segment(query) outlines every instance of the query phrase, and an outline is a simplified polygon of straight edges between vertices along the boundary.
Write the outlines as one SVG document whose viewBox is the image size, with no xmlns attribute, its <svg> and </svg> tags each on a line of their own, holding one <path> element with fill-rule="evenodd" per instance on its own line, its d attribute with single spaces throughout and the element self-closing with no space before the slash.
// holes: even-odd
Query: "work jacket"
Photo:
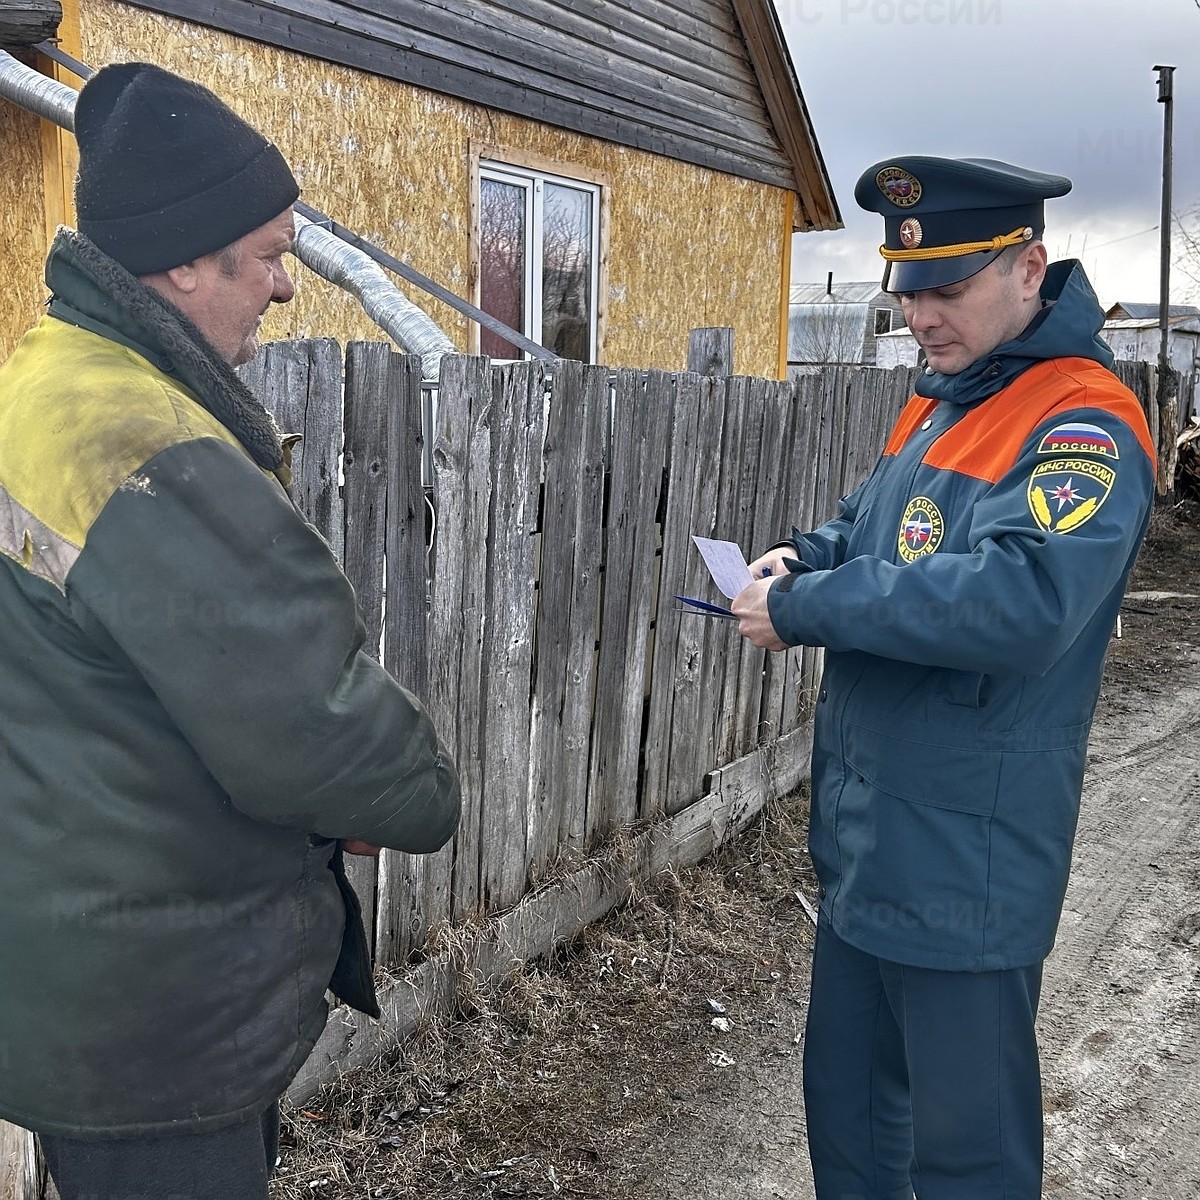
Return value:
<svg viewBox="0 0 1200 1200">
<path fill-rule="evenodd" d="M 810 848 L 820 882 L 821 910 L 838 936 L 867 953 L 921 967 L 976 971 L 1030 965 L 1050 951 L 1064 898 L 1081 795 L 1087 741 L 1107 645 L 1152 505 L 1154 456 L 1141 406 L 1108 369 L 1112 356 L 1096 334 L 1104 319 L 1081 267 L 1059 262 L 1048 271 L 1042 310 L 1023 334 L 956 376 L 923 374 L 870 477 L 821 529 L 789 539 L 800 568 L 770 587 L 769 616 L 783 641 L 827 648 L 816 708 Z"/>
<path fill-rule="evenodd" d="M 268 415 L 185 317 L 77 234 L 62 232 L 47 263 L 52 306 L 0 370 L 0 1107 L 0 1116 L 38 1131 L 92 1137 L 209 1130 L 258 1113 L 278 1096 L 302 1064 L 327 1019 L 325 993 L 337 963 L 364 1008 L 374 1007 L 360 927 L 348 915 L 335 873 L 337 839 L 352 837 L 411 852 L 433 851 L 453 834 L 459 811 L 457 779 L 421 706 L 363 652 L 364 630 L 351 588 L 322 537 L 298 515 L 275 474 L 282 466 L 279 439 Z"/>
</svg>

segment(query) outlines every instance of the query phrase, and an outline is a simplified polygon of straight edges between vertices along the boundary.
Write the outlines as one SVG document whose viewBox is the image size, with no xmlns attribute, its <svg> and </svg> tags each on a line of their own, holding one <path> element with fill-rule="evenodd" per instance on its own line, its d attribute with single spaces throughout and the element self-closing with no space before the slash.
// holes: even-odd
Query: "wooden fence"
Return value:
<svg viewBox="0 0 1200 1200">
<path fill-rule="evenodd" d="M 814 650 L 767 655 L 743 642 L 729 623 L 680 610 L 676 593 L 719 599 L 690 535 L 735 540 L 752 558 L 794 524 L 809 528 L 833 513 L 837 499 L 866 476 L 912 386 L 914 371 L 834 368 L 789 382 L 610 369 L 563 362 L 549 381 L 536 363 L 491 367 L 484 358 L 446 358 L 433 406 L 416 362 L 373 342 L 350 344 L 344 362 L 337 342 L 319 340 L 271 345 L 245 373 L 284 429 L 304 435 L 295 453 L 296 499 L 342 559 L 368 621 L 370 646 L 393 675 L 427 702 L 462 777 L 464 812 L 453 846 L 419 859 L 396 853 L 352 864 L 366 914 L 374 918 L 376 965 L 395 970 L 425 953 L 434 930 L 510 909 L 541 882 L 627 828 L 672 816 L 708 793 L 712 773 L 803 730 L 820 661 Z M 1144 364 L 1118 364 L 1119 375 L 1140 397 L 1156 428 L 1155 370 Z"/>
<path fill-rule="evenodd" d="M 819 669 L 819 652 L 797 649 L 769 656 L 743 643 L 730 623 L 679 610 L 676 593 L 719 599 L 689 535 L 736 540 L 751 558 L 795 525 L 818 524 L 868 472 L 912 386 L 913 371 L 836 367 L 789 382 L 619 370 L 562 362 L 549 382 L 536 364 L 490 367 L 484 358 L 447 358 L 433 405 L 416 360 L 369 343 L 315 341 L 273 344 L 243 372 L 286 431 L 303 434 L 294 455 L 296 501 L 330 543 L 357 589 L 373 649 L 393 675 L 425 700 L 462 776 L 464 813 L 455 842 L 435 856 L 353 859 L 354 879 L 372 926 L 377 966 L 405 974 L 382 989 L 379 1027 L 339 1009 L 292 1092 L 303 1097 L 332 1075 L 368 1059 L 429 1012 L 450 1006 L 464 975 L 493 976 L 596 919 L 626 892 L 629 876 L 700 858 L 771 797 L 785 794 L 806 774 L 810 703 Z M 31 1138 L 0 1123 L 0 1197 L 40 1197 Z M 1157 422 L 1154 369 L 1131 363 L 1119 371 Z M 471 952 L 439 930 L 475 929 Z"/>
<path fill-rule="evenodd" d="M 443 365 L 432 432 L 432 495 L 421 489 L 423 403 L 418 364 L 377 344 L 353 343 L 346 354 L 344 402 L 339 348 L 332 340 L 275 344 L 256 361 L 248 379 L 287 430 L 304 434 L 295 455 L 296 500 L 339 553 L 367 614 L 371 646 L 394 676 L 426 700 L 462 777 L 464 813 L 454 844 L 431 858 L 385 853 L 380 862 L 358 861 L 355 882 L 374 921 L 377 964 L 395 969 L 425 950 L 431 930 L 512 908 L 537 882 L 636 822 L 658 822 L 706 793 L 710 773 L 803 726 L 818 662 L 812 650 L 769 656 L 742 642 L 729 622 L 680 611 L 675 593 L 719 599 L 689 535 L 736 540 L 752 557 L 791 525 L 820 521 L 868 470 L 910 388 L 910 372 L 837 370 L 791 383 L 561 364 L 549 383 L 534 363 L 491 368 L 485 359 L 449 358 Z M 340 494 L 338 450 L 344 439 Z"/>
</svg>

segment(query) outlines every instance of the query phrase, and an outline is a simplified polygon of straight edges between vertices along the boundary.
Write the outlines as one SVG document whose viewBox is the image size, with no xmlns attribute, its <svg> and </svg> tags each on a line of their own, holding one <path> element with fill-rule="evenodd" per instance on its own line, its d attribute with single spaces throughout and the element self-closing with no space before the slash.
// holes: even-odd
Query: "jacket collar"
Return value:
<svg viewBox="0 0 1200 1200">
<path fill-rule="evenodd" d="M 200 404 L 238 439 L 259 467 L 275 472 L 284 462 L 278 431 L 271 416 L 188 317 L 151 288 L 147 287 L 83 235 L 73 230 L 60 229 L 54 240 L 46 265 L 46 281 L 51 290 L 50 315 L 134 350 L 156 368 L 178 380 Z"/>
<path fill-rule="evenodd" d="M 1099 335 L 1105 316 L 1079 261 L 1063 260 L 1049 266 L 1041 293 L 1043 307 L 1022 333 L 954 376 L 923 369 L 914 388 L 919 395 L 959 405 L 975 403 L 1001 391 L 1031 366 L 1051 358 L 1084 357 L 1111 368 L 1114 354 Z"/>
</svg>

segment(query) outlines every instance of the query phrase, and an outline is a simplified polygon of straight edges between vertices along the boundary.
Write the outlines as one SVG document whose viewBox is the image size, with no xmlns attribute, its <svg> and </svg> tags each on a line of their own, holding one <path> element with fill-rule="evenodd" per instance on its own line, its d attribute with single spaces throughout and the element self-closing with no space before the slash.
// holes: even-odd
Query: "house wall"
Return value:
<svg viewBox="0 0 1200 1200">
<path fill-rule="evenodd" d="M 107 0 L 87 1 L 81 11 L 81 57 L 92 66 L 123 60 L 149 60 L 202 81 L 278 142 L 301 183 L 305 199 L 461 296 L 470 297 L 470 158 L 472 145 L 509 148 L 610 182 L 607 285 L 600 302 L 605 321 L 602 362 L 677 370 L 685 366 L 688 329 L 699 326 L 734 326 L 736 372 L 768 376 L 778 374 L 782 311 L 780 297 L 790 226 L 788 191 L 538 124 L 420 89 L 321 62 Z M 297 298 L 264 321 L 265 339 L 328 335 L 342 339 L 379 337 L 354 300 L 296 264 Z M 6 304 L 0 353 L 36 315 L 38 265 L 23 256 L 16 274 L 24 275 L 22 301 Z M 462 349 L 468 348 L 468 323 L 447 307 L 409 290 Z"/>
<path fill-rule="evenodd" d="M 0 359 L 7 356 L 22 331 L 35 320 L 46 294 L 42 281 L 42 270 L 46 249 L 46 214 L 40 123 L 38 118 L 4 101 L 0 101 L 0 207 L 3 235 L 0 253 L 4 285 L 0 292 Z"/>
</svg>

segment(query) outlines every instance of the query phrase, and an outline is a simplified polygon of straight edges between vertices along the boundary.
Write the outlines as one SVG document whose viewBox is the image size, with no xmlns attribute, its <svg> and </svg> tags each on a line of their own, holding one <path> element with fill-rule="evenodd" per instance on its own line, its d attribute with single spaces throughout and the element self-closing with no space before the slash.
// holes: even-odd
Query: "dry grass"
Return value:
<svg viewBox="0 0 1200 1200">
<path fill-rule="evenodd" d="M 598 1197 L 614 1200 L 646 1194 L 641 1182 L 652 1172 L 652 1141 L 674 1122 L 688 1120 L 688 1100 L 717 1085 L 741 1038 L 773 1038 L 781 1055 L 793 1053 L 811 945 L 811 926 L 796 893 L 813 898 L 815 882 L 803 847 L 807 802 L 802 795 L 773 808 L 746 835 L 694 870 L 657 878 L 619 911 L 544 962 L 527 965 L 492 988 L 467 997 L 460 1020 L 426 1031 L 390 1058 L 348 1076 L 304 1108 L 285 1112 L 283 1159 L 272 1193 L 274 1200 L 373 1198 Z"/>
</svg>

